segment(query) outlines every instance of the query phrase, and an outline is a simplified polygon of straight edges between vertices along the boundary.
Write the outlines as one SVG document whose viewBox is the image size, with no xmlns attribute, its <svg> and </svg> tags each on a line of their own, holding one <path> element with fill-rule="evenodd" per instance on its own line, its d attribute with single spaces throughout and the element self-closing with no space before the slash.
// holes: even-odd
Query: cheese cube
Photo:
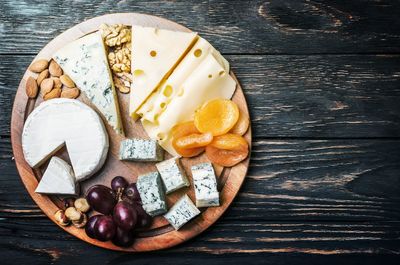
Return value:
<svg viewBox="0 0 400 265">
<path fill-rule="evenodd" d="M 215 173 L 213 167 L 211 163 L 203 163 L 192 166 L 191 168 L 193 179 L 195 192 L 196 202 L 196 207 L 203 207 L 218 206 L 220 205 L 219 200 L 219 193 L 217 189 L 217 183 Z"/>
<path fill-rule="evenodd" d="M 154 216 L 162 214 L 167 211 L 167 207 L 165 199 L 165 194 L 162 185 L 160 176 L 158 172 L 152 172 L 145 175 L 138 176 L 137 184 L 137 188 L 139 192 L 142 203 L 143 208 L 149 215 Z"/>
<path fill-rule="evenodd" d="M 177 230 L 179 229 L 185 224 L 195 217 L 200 213 L 199 209 L 195 206 L 188 196 L 189 195 L 185 195 L 180 199 L 179 199 L 169 211 L 164 216 L 171 225 Z"/>
<path fill-rule="evenodd" d="M 163 158 L 163 151 L 156 141 L 152 140 L 134 138 L 132 139 L 127 139 L 120 142 L 119 158 L 120 160 L 139 161 L 161 161 Z"/>
<path fill-rule="evenodd" d="M 172 158 L 168 160 L 155 164 L 160 174 L 163 181 L 166 192 L 168 194 L 181 188 L 189 186 L 190 184 L 182 167 L 180 163 L 179 158 Z"/>
</svg>

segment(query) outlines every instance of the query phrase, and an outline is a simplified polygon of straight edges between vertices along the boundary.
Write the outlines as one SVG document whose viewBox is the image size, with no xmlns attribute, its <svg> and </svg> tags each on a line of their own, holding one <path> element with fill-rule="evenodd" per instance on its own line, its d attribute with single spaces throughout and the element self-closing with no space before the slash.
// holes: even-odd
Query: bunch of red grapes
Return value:
<svg viewBox="0 0 400 265">
<path fill-rule="evenodd" d="M 107 241 L 111 240 L 116 246 L 127 247 L 133 244 L 136 230 L 149 227 L 151 225 L 152 219 L 145 211 L 142 206 L 141 200 L 135 183 L 129 183 L 124 177 L 118 176 L 112 179 L 111 184 L 111 188 L 103 185 L 96 185 L 91 187 L 86 194 L 86 198 L 92 209 L 100 213 L 96 215 L 91 216 L 88 221 L 85 228 L 86 234 L 90 237 L 102 241 Z"/>
</svg>

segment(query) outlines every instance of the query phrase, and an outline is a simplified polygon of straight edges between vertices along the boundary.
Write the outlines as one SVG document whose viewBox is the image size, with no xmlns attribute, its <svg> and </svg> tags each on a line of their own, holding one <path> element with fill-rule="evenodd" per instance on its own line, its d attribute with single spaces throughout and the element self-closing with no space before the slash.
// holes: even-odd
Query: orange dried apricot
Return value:
<svg viewBox="0 0 400 265">
<path fill-rule="evenodd" d="M 179 149 L 187 149 L 201 147 L 208 146 L 206 145 L 210 144 L 213 139 L 213 135 L 212 134 L 208 132 L 209 133 L 197 134 L 192 134 L 185 136 L 180 137 L 176 139 L 175 144 Z"/>
<path fill-rule="evenodd" d="M 248 144 L 247 142 L 242 136 L 235 134 L 228 133 L 220 136 L 215 136 L 211 143 L 209 145 L 219 149 L 230 150 L 242 151 L 246 152 L 248 149 Z"/>
<path fill-rule="evenodd" d="M 204 147 L 193 148 L 185 149 L 179 148 L 176 144 L 176 140 L 178 139 L 173 139 L 172 141 L 172 145 L 176 152 L 183 157 L 193 157 L 198 155 L 202 153 L 205 149 Z"/>
<path fill-rule="evenodd" d="M 195 126 L 199 131 L 203 133 L 210 132 L 215 136 L 221 135 L 229 132 L 236 123 L 239 117 L 239 110 L 237 106 L 233 101 L 225 99 L 215 99 L 205 103 L 195 114 L 194 122 Z"/>
<path fill-rule="evenodd" d="M 245 159 L 248 155 L 248 150 L 244 151 L 245 150 L 228 150 L 215 148 L 214 146 L 208 145 L 206 148 L 206 154 L 209 160 L 213 163 L 226 167 L 231 167 L 237 164 Z"/>
<path fill-rule="evenodd" d="M 239 118 L 238 120 L 234 126 L 230 131 L 232 133 L 240 135 L 244 135 L 247 131 L 250 123 L 249 118 L 246 114 L 241 111 L 239 111 Z"/>
<path fill-rule="evenodd" d="M 171 130 L 171 134 L 173 138 L 179 138 L 183 136 L 190 135 L 188 134 L 200 133 L 196 127 L 195 126 L 193 121 L 186 121 L 188 122 L 183 122 L 175 125 Z"/>
</svg>

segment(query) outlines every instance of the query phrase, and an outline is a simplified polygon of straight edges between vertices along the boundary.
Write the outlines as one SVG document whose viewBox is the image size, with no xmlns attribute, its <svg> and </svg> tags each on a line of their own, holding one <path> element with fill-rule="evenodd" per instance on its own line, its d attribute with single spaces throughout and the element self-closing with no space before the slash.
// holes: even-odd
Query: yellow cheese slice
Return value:
<svg viewBox="0 0 400 265">
<path fill-rule="evenodd" d="M 213 99 L 220 98 L 231 99 L 236 87 L 236 82 L 219 62 L 213 53 L 209 53 L 204 59 L 193 71 L 177 89 L 177 94 L 169 103 L 167 108 L 158 116 L 154 123 L 142 118 L 142 124 L 149 137 L 158 140 L 160 145 L 168 152 L 172 155 L 179 156 L 175 151 L 171 143 L 171 137 L 170 132 L 172 127 L 178 123 L 194 119 L 195 110 L 207 101 Z"/>
<path fill-rule="evenodd" d="M 229 74 L 229 64 L 225 58 L 208 42 L 200 37 L 188 53 L 182 60 L 166 81 L 164 81 L 142 106 L 137 112 L 145 120 L 154 123 L 156 118 L 160 116 L 163 111 L 167 108 L 169 103 L 176 95 L 180 86 L 209 54 L 213 54 L 215 59 L 219 62 L 225 72 Z"/>
<path fill-rule="evenodd" d="M 131 66 L 133 77 L 133 81 L 131 85 L 130 100 L 130 105 L 129 112 L 133 119 L 137 118 L 136 112 L 149 96 L 172 71 L 179 62 L 185 55 L 197 38 L 197 33 L 190 33 L 173 31 L 148 27 L 144 27 L 132 25 L 132 59 Z"/>
</svg>

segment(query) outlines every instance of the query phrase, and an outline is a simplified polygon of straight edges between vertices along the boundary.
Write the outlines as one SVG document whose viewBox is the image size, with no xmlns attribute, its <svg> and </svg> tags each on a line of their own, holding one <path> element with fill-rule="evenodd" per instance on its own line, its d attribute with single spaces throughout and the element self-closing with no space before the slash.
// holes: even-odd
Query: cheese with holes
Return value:
<svg viewBox="0 0 400 265">
<path fill-rule="evenodd" d="M 91 34 L 87 35 L 68 44 L 59 50 L 53 55 L 53 59 L 60 65 L 63 70 L 85 94 L 88 98 L 103 116 L 110 126 L 119 134 L 123 134 L 123 130 L 117 96 L 112 79 L 112 75 L 109 67 L 104 44 L 99 32 L 96 32 Z"/>
<path fill-rule="evenodd" d="M 143 208 L 148 214 L 152 216 L 156 216 L 165 213 L 167 210 L 167 205 L 165 199 L 165 194 L 159 173 L 157 172 L 152 172 L 145 175 L 139 176 L 136 184 L 142 203 Z"/>
<path fill-rule="evenodd" d="M 47 168 L 42 177 L 35 191 L 35 192 L 45 194 L 73 195 L 77 195 L 78 191 L 74 173 L 71 166 L 66 162 L 60 158 L 56 157 L 52 157 Z"/>
<path fill-rule="evenodd" d="M 163 150 L 155 140 L 150 140 L 144 139 L 134 138 L 132 139 L 128 139 L 121 141 L 120 145 L 119 158 L 120 160 L 139 161 L 159 161 L 163 160 Z"/>
<path fill-rule="evenodd" d="M 142 122 L 143 126 L 150 138 L 158 140 L 160 145 L 173 156 L 179 156 L 172 146 L 172 139 L 170 133 L 173 126 L 182 122 L 193 120 L 195 111 L 198 108 L 207 101 L 218 98 L 231 99 L 236 88 L 236 82 L 219 62 L 213 53 L 209 53 L 203 60 L 185 80 L 181 85 L 176 88 L 178 92 L 171 100 L 166 108 L 157 118 L 154 123 L 143 118 Z"/>
<path fill-rule="evenodd" d="M 49 100 L 42 103 L 32 111 L 25 122 L 22 134 L 22 146 L 25 159 L 30 166 L 36 168 L 42 164 L 56 152 L 65 145 L 75 174 L 76 180 L 80 181 L 89 177 L 102 167 L 106 159 L 109 146 L 109 141 L 107 133 L 103 123 L 98 114 L 88 106 L 78 100 L 59 98 Z"/>
<path fill-rule="evenodd" d="M 171 193 L 179 189 L 184 187 L 188 187 L 190 184 L 186 176 L 186 174 L 180 163 L 180 159 L 175 157 L 161 162 L 156 164 L 156 166 L 161 176 L 167 194 Z"/>
<path fill-rule="evenodd" d="M 194 186 L 196 201 L 196 207 L 205 207 L 218 206 L 220 205 L 219 200 L 219 193 L 217 189 L 217 184 L 215 172 L 211 163 L 203 163 L 192 166 L 191 168 Z"/>
<path fill-rule="evenodd" d="M 188 196 L 189 195 L 185 195 L 177 201 L 174 205 L 164 216 L 167 220 L 175 229 L 175 230 L 179 230 L 183 225 L 187 223 L 195 217 L 200 214 L 200 213 L 199 209 L 195 206 Z"/>
<path fill-rule="evenodd" d="M 136 112 L 149 96 L 172 71 L 179 62 L 185 55 L 197 38 L 197 33 L 191 33 L 174 31 L 134 25 L 132 27 L 132 57 L 131 68 L 133 76 L 133 81 L 131 85 L 129 112 L 133 119 L 137 118 Z"/>
</svg>

